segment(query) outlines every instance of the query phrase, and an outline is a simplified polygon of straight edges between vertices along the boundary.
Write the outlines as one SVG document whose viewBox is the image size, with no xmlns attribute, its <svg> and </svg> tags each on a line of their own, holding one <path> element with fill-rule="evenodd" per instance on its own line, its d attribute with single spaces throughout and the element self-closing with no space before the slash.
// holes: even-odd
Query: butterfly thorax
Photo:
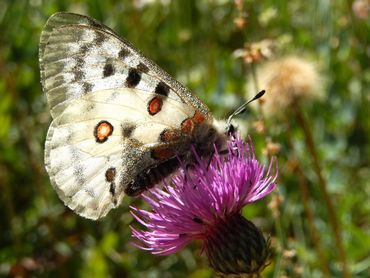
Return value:
<svg viewBox="0 0 370 278">
<path fill-rule="evenodd" d="M 202 159 L 206 159 L 214 154 L 215 149 L 219 150 L 222 149 L 226 141 L 226 135 L 212 122 L 206 120 L 198 124 L 194 125 L 191 132 L 181 144 L 176 145 L 172 156 L 167 159 L 164 159 L 158 163 L 154 164 L 139 171 L 136 176 L 131 182 L 124 186 L 125 188 L 125 194 L 132 196 L 136 196 L 154 186 L 172 175 L 181 165 L 187 167 L 195 164 L 197 159 L 194 154 L 194 151 L 198 157 Z M 171 145 L 168 145 L 168 149 L 161 149 L 166 151 L 172 149 Z"/>
<path fill-rule="evenodd" d="M 215 149 L 218 150 L 223 149 L 226 143 L 227 138 L 223 130 L 220 130 L 218 125 L 216 121 L 213 121 L 212 124 L 208 123 L 208 122 L 198 126 L 194 131 L 194 134 L 192 140 L 192 144 L 196 152 L 201 158 L 205 158 L 210 156 L 214 153 Z"/>
</svg>

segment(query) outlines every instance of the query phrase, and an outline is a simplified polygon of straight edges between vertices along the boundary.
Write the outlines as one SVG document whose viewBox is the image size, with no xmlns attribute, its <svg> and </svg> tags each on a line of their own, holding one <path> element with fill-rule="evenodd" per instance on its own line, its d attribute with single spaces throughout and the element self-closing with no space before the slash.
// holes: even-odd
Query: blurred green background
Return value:
<svg viewBox="0 0 370 278">
<path fill-rule="evenodd" d="M 370 149 L 369 144 L 370 118 L 370 20 L 368 7 L 354 4 L 352 0 L 274 1 L 232 1 L 220 0 L 180 1 L 170 0 L 84 1 L 0 0 L 0 276 L 39 277 L 55 275 L 65 277 L 213 277 L 197 242 L 172 256 L 162 257 L 149 254 L 130 245 L 130 224 L 134 223 L 128 211 L 128 203 L 140 205 L 139 201 L 125 199 L 123 205 L 98 223 L 83 219 L 64 207 L 51 186 L 43 165 L 43 145 L 50 119 L 45 97 L 40 87 L 38 61 L 38 44 L 40 33 L 48 17 L 58 11 L 69 11 L 89 15 L 104 23 L 129 40 L 163 68 L 198 95 L 210 108 L 216 117 L 227 117 L 244 99 L 253 72 L 270 57 L 248 63 L 232 55 L 247 44 L 268 39 L 273 42 L 273 57 L 277 58 L 294 54 L 314 61 L 323 81 L 321 98 L 311 105 L 301 102 L 298 112 L 290 111 L 288 107 L 275 116 L 264 118 L 258 110 L 249 109 L 247 114 L 240 117 L 242 128 L 247 128 L 256 145 L 258 157 L 262 158 L 267 144 L 277 147 L 271 151 L 278 156 L 280 168 L 279 189 L 269 197 L 245 208 L 244 214 L 271 237 L 275 252 L 272 262 L 262 274 L 266 277 L 370 277 Z"/>
</svg>

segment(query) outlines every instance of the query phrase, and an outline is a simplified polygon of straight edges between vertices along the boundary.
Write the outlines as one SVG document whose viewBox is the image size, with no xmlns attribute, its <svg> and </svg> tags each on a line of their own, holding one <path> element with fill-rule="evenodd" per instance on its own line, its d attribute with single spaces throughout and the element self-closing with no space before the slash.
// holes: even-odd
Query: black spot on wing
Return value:
<svg viewBox="0 0 370 278">
<path fill-rule="evenodd" d="M 111 183 L 110 184 L 110 188 L 109 190 L 113 198 L 113 201 L 114 205 L 117 205 L 117 199 L 115 197 L 116 192 L 115 191 L 115 183 L 113 182 Z"/>
<path fill-rule="evenodd" d="M 143 144 L 142 142 L 141 142 L 137 139 L 133 138 L 130 138 L 128 139 L 130 144 L 132 148 L 138 148 L 144 145 Z"/>
<path fill-rule="evenodd" d="M 115 69 L 113 65 L 109 63 L 108 63 L 104 66 L 103 73 L 103 78 L 105 78 L 111 76 L 115 73 Z"/>
<path fill-rule="evenodd" d="M 73 167 L 73 173 L 76 183 L 81 187 L 83 186 L 86 180 L 84 177 L 84 173 L 85 169 L 80 165 L 78 164 Z"/>
<path fill-rule="evenodd" d="M 83 79 L 84 77 L 84 72 L 80 70 L 75 70 L 74 73 L 74 80 L 72 81 L 77 82 Z"/>
<path fill-rule="evenodd" d="M 93 87 L 94 86 L 90 83 L 86 82 L 84 82 L 82 86 L 83 92 L 86 93 L 91 92 Z"/>
<path fill-rule="evenodd" d="M 169 86 L 168 86 L 164 83 L 163 82 L 159 82 L 156 87 L 155 89 L 155 93 L 158 94 L 165 96 L 168 96 L 170 90 Z"/>
<path fill-rule="evenodd" d="M 129 71 L 128 75 L 126 79 L 125 85 L 130 88 L 132 88 L 136 87 L 139 83 L 141 79 L 141 74 L 138 70 L 134 68 L 130 68 Z"/>
<path fill-rule="evenodd" d="M 123 125 L 122 126 L 122 133 L 123 137 L 129 138 L 134 130 L 135 130 L 136 126 L 134 124 L 126 123 Z"/>
<path fill-rule="evenodd" d="M 117 200 L 115 194 L 116 196 L 116 188 L 114 180 L 116 176 L 116 168 L 112 167 L 108 169 L 107 169 L 105 173 L 105 177 L 106 181 L 110 183 L 109 191 L 111 194 L 113 198 L 113 202 L 115 206 L 117 204 Z"/>
<path fill-rule="evenodd" d="M 107 182 L 113 182 L 116 175 L 116 169 L 114 167 L 110 167 L 112 168 L 107 169 L 105 173 L 105 177 Z"/>
<path fill-rule="evenodd" d="M 94 191 L 88 188 L 84 188 L 83 190 L 92 198 L 95 198 L 95 194 Z"/>
<path fill-rule="evenodd" d="M 141 72 L 145 73 L 149 72 L 149 68 L 145 65 L 143 63 L 139 63 L 137 67 L 137 69 Z"/>
<path fill-rule="evenodd" d="M 95 110 L 96 105 L 93 103 L 91 103 L 87 105 L 86 108 L 86 112 L 89 112 L 93 110 L 94 108 Z M 83 111 L 82 108 L 81 110 Z"/>
<path fill-rule="evenodd" d="M 74 77 L 73 82 L 77 82 L 81 81 L 84 77 L 85 75 L 83 71 L 82 70 L 83 67 L 85 62 L 83 58 L 82 57 L 78 57 L 76 60 L 76 63 L 72 70 Z"/>
<path fill-rule="evenodd" d="M 94 41 L 93 40 L 94 45 L 99 46 L 101 46 L 105 40 L 105 38 L 103 34 L 99 32 L 95 32 L 95 36 Z"/>
<path fill-rule="evenodd" d="M 82 45 L 80 49 L 80 54 L 81 52 L 82 56 L 85 56 L 89 50 L 89 49 L 88 45 Z"/>
<path fill-rule="evenodd" d="M 123 48 L 118 52 L 118 57 L 122 59 L 123 59 L 129 55 L 130 53 L 127 49 Z"/>
<path fill-rule="evenodd" d="M 76 60 L 76 62 L 75 69 L 76 67 L 79 68 L 83 67 L 83 66 L 85 62 L 84 58 L 80 57 L 79 56 Z"/>
</svg>

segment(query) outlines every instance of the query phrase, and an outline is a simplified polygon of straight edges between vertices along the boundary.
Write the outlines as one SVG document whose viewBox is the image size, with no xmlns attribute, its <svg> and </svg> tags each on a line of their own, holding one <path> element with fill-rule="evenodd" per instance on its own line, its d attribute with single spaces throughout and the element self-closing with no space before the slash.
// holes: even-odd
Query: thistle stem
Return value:
<svg viewBox="0 0 370 278">
<path fill-rule="evenodd" d="M 297 121 L 304 134 L 305 142 L 309 153 L 312 159 L 313 163 L 314 170 L 318 178 L 320 188 L 322 192 L 329 216 L 329 220 L 333 230 L 334 236 L 339 253 L 340 260 L 341 260 L 343 276 L 345 278 L 350 278 L 351 276 L 348 267 L 347 259 L 343 243 L 342 236 L 342 229 L 339 222 L 336 214 L 334 205 L 331 197 L 327 189 L 327 183 L 325 179 L 322 174 L 321 168 L 318 157 L 317 152 L 315 147 L 311 130 L 308 125 L 300 108 L 298 103 L 294 103 L 296 104 L 292 105 Z"/>
<path fill-rule="evenodd" d="M 320 238 L 319 233 L 314 223 L 314 214 L 310 205 L 309 206 L 310 194 L 306 178 L 302 169 L 301 165 L 298 163 L 295 168 L 295 170 L 298 176 L 298 183 L 302 198 L 303 206 L 307 219 L 308 227 L 310 231 L 311 239 L 313 243 L 319 258 L 320 266 L 322 271 L 323 277 L 327 278 L 331 277 L 331 275 L 328 266 L 327 257 L 322 247 Z M 296 153 L 294 148 L 294 144 L 292 143 L 291 126 L 289 125 L 289 121 L 287 121 L 288 125 L 287 132 L 288 147 L 290 148 L 292 155 L 292 159 L 298 161 Z"/>
<path fill-rule="evenodd" d="M 275 227 L 277 235 L 280 241 L 280 247 L 281 249 L 277 253 L 273 278 L 276 278 L 281 276 L 281 272 L 280 274 L 281 269 L 282 255 L 282 251 L 285 247 L 285 238 L 283 234 L 283 231 L 280 219 L 280 216 L 277 217 L 273 219 L 275 219 Z"/>
</svg>

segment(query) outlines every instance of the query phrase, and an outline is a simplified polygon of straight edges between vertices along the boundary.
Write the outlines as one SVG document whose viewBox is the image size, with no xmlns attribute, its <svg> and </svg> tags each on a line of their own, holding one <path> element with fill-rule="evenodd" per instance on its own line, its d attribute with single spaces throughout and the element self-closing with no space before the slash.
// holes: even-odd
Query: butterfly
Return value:
<svg viewBox="0 0 370 278">
<path fill-rule="evenodd" d="M 187 89 L 125 40 L 108 27 L 87 16 L 61 12 L 53 15 L 49 18 L 41 34 L 39 49 L 40 72 L 42 88 L 46 95 L 52 119 L 45 142 L 45 166 L 53 186 L 61 200 L 71 209 L 81 216 L 95 220 L 103 217 L 113 208 L 118 207 L 124 195 L 137 196 L 172 174 L 179 168 L 179 159 L 186 162 L 191 160 L 193 147 L 201 157 L 210 156 L 215 148 L 225 144 L 227 133 L 211 115 L 207 106 Z M 233 126 L 229 123 L 225 130 L 234 130 Z"/>
</svg>

